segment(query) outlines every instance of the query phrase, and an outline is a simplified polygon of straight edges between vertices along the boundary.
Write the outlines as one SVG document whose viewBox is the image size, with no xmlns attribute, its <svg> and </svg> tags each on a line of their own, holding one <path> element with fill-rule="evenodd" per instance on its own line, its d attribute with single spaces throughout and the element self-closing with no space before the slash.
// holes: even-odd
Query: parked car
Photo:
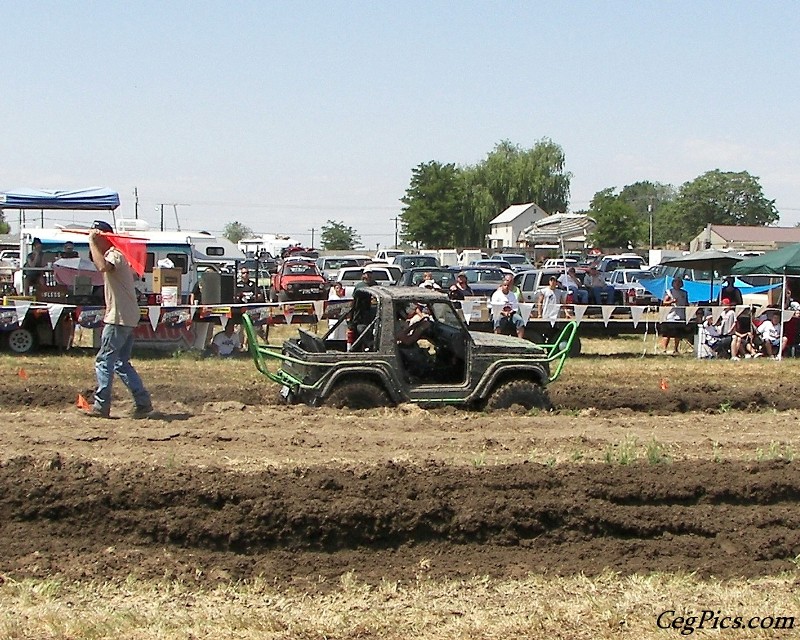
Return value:
<svg viewBox="0 0 800 640">
<path fill-rule="evenodd" d="M 502 260 L 510 264 L 511 268 L 516 272 L 518 272 L 533 269 L 534 265 L 530 261 L 526 255 L 519 254 L 500 253 L 502 254 L 495 254 L 490 257 L 490 260 Z"/>
<path fill-rule="evenodd" d="M 399 268 L 392 265 L 388 265 L 380 263 L 373 263 L 363 267 L 347 267 L 340 270 L 333 279 L 343 285 L 348 296 L 352 294 L 354 287 L 361 282 L 363 273 L 367 271 L 372 273 L 376 283 L 390 286 L 396 284 L 399 278 L 398 274 Z"/>
<path fill-rule="evenodd" d="M 615 298 L 614 302 L 618 305 L 658 305 L 660 301 L 653 295 L 647 291 L 639 281 L 641 279 L 648 279 L 652 277 L 650 271 L 639 269 L 617 269 L 609 274 L 607 281 L 615 290 Z"/>
<path fill-rule="evenodd" d="M 475 267 L 494 268 L 504 269 L 506 273 L 514 273 L 513 269 L 510 263 L 504 260 L 480 259 L 482 260 L 475 260 L 467 266 L 470 268 Z"/>
<path fill-rule="evenodd" d="M 464 272 L 470 287 L 476 296 L 491 296 L 500 285 L 507 272 L 505 270 L 493 267 L 467 267 L 460 270 Z"/>
<path fill-rule="evenodd" d="M 354 258 L 349 258 L 337 256 L 330 256 L 317 258 L 316 265 L 325 278 L 330 281 L 334 280 L 341 269 L 349 267 L 356 267 L 363 266 Z"/>
<path fill-rule="evenodd" d="M 607 255 L 602 257 L 597 266 L 598 271 L 601 272 L 604 276 L 618 269 L 634 269 L 641 270 L 646 268 L 646 263 L 643 257 L 636 254 L 631 253 L 629 254 Z"/>
<path fill-rule="evenodd" d="M 270 289 L 270 301 L 320 300 L 325 298 L 327 294 L 327 285 L 326 281 L 313 262 L 294 260 L 285 260 L 276 274 L 272 277 Z"/>
<path fill-rule="evenodd" d="M 412 254 L 404 254 L 393 257 L 391 264 L 398 266 L 404 271 L 418 267 L 424 267 L 431 268 L 440 266 L 438 259 L 436 257 L 428 255 Z"/>
<path fill-rule="evenodd" d="M 438 286 L 444 290 L 448 289 L 455 281 L 455 277 L 458 271 L 449 268 L 441 267 L 434 268 L 424 267 L 419 268 L 415 268 L 404 271 L 398 284 L 402 286 L 419 286 L 422 282 L 426 273 L 430 273 Z"/>
<path fill-rule="evenodd" d="M 571 258 L 551 258 L 546 260 L 542 266 L 543 269 L 561 269 L 562 272 L 570 267 L 578 267 L 578 260 Z"/>
</svg>

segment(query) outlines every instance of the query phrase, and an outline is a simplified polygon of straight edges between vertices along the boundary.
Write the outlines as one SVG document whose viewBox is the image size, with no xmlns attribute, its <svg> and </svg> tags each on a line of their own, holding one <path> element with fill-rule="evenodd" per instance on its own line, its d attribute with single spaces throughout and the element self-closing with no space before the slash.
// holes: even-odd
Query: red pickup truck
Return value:
<svg viewBox="0 0 800 640">
<path fill-rule="evenodd" d="M 279 302 L 302 300 L 324 300 L 327 295 L 326 280 L 313 262 L 293 260 L 283 261 L 283 263 L 272 277 L 270 291 L 270 301 Z"/>
</svg>

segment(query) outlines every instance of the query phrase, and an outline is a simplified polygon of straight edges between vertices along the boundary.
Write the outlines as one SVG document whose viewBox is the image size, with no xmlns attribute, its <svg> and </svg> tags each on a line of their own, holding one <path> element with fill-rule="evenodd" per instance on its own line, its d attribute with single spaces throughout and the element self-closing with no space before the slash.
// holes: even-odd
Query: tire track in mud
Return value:
<svg viewBox="0 0 800 640">
<path fill-rule="evenodd" d="M 621 572 L 696 571 L 703 575 L 752 577 L 792 569 L 800 549 L 800 475 L 794 462 L 678 462 L 668 465 L 516 465 L 468 469 L 432 464 L 423 468 L 390 464 L 368 469 L 311 468 L 243 475 L 217 469 L 129 467 L 108 468 L 88 461 L 38 461 L 23 457 L 0 466 L 0 571 L 20 576 L 125 577 L 133 572 L 143 576 L 251 578 L 263 574 L 288 580 L 357 571 L 362 578 L 378 580 L 389 572 L 395 579 L 414 579 L 423 557 L 428 571 L 437 576 L 508 575 L 537 571 L 596 574 L 608 568 Z"/>
</svg>

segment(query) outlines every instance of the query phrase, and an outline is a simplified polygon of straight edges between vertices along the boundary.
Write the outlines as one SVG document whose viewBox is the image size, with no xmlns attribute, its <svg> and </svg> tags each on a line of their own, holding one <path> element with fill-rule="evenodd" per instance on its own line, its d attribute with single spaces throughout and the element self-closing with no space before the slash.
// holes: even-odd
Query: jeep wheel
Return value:
<svg viewBox="0 0 800 640">
<path fill-rule="evenodd" d="M 389 406 L 391 402 L 389 397 L 385 390 L 373 382 L 361 381 L 357 382 L 345 382 L 334 388 L 324 402 L 326 406 L 337 408 L 366 409 Z"/>
<path fill-rule="evenodd" d="M 489 397 L 486 404 L 487 410 L 496 410 L 507 409 L 515 405 L 519 405 L 528 410 L 535 408 L 542 409 L 547 409 L 551 407 L 549 399 L 541 386 L 533 381 L 521 379 L 517 379 L 500 384 Z"/>
</svg>

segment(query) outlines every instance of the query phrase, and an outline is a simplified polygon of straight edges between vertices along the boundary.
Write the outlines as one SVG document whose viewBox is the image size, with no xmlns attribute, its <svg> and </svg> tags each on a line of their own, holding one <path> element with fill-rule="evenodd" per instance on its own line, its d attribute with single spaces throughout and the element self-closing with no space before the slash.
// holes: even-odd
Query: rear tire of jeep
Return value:
<svg viewBox="0 0 800 640">
<path fill-rule="evenodd" d="M 390 406 L 391 402 L 389 397 L 385 390 L 373 382 L 359 381 L 361 382 L 345 382 L 336 387 L 324 401 L 324 405 L 336 408 L 367 409 Z"/>
<path fill-rule="evenodd" d="M 544 389 L 534 381 L 517 379 L 503 383 L 494 390 L 487 400 L 486 407 L 488 411 L 507 409 L 518 404 L 528 411 L 534 408 L 548 410 L 552 407 Z"/>
</svg>

